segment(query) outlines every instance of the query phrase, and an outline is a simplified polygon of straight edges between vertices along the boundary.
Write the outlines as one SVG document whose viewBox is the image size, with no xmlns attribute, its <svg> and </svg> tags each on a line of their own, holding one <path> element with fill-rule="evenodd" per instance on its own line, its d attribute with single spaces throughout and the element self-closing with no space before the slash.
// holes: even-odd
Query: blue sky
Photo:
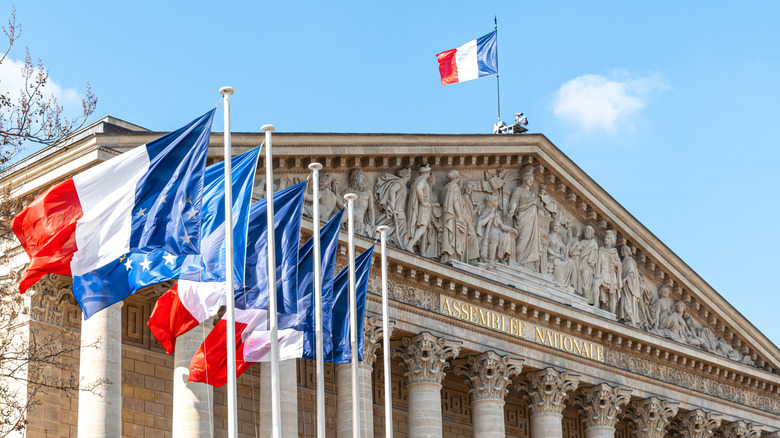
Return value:
<svg viewBox="0 0 780 438">
<path fill-rule="evenodd" d="M 780 118 L 780 49 L 780 2 L 496 2 L 197 2 L 130 2 L 118 7 L 109 2 L 26 1 L 15 4 L 24 30 L 10 60 L 22 60 L 24 46 L 45 62 L 67 107 L 73 108 L 87 80 L 100 99 L 94 119 L 108 114 L 160 132 L 177 128 L 217 103 L 220 86 L 233 85 L 233 130 L 258 132 L 261 125 L 272 122 L 282 132 L 489 133 L 496 117 L 495 77 L 440 87 L 434 55 L 492 31 L 494 15 L 498 16 L 502 119 L 510 121 L 515 110 L 527 114 L 531 131 L 545 135 L 778 346 L 780 325 L 777 321 L 780 235 L 773 218 L 778 216 L 777 163 L 780 159 L 779 137 L 774 129 Z M 11 2 L 0 1 L 0 14 L 11 12 Z"/>
</svg>

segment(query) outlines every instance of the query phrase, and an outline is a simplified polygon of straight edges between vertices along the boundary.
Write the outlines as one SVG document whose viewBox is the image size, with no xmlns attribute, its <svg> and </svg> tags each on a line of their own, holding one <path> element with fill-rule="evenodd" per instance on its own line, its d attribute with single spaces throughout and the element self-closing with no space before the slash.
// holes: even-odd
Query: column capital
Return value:
<svg viewBox="0 0 780 438">
<path fill-rule="evenodd" d="M 382 320 L 373 316 L 371 317 L 366 317 L 364 325 L 363 362 L 364 365 L 372 368 L 376 360 L 376 352 L 381 345 L 384 334 L 383 329 Z M 386 335 L 390 337 L 395 325 L 395 321 L 389 321 L 389 328 L 390 332 Z"/>
<path fill-rule="evenodd" d="M 609 427 L 614 428 L 618 420 L 618 415 L 621 411 L 621 407 L 627 404 L 630 400 L 631 390 L 612 387 L 604 382 L 593 386 L 587 387 L 581 389 L 581 395 L 574 399 L 574 403 L 581 407 L 585 429 L 596 427 Z"/>
<path fill-rule="evenodd" d="M 456 357 L 460 350 L 461 342 L 448 340 L 442 337 L 438 338 L 427 331 L 414 336 L 402 338 L 402 345 L 395 349 L 394 356 L 403 359 L 400 364 L 403 368 L 409 384 L 422 383 L 433 383 L 440 384 L 445 374 L 443 370 L 448 366 L 447 360 Z"/>
<path fill-rule="evenodd" d="M 569 372 L 559 372 L 552 368 L 547 368 L 539 371 L 525 373 L 526 381 L 516 384 L 515 387 L 522 392 L 527 401 L 528 400 L 532 415 L 547 413 L 561 414 L 564 408 L 564 402 L 568 395 L 568 392 L 576 390 L 579 383 L 580 376 Z"/>
<path fill-rule="evenodd" d="M 679 414 L 676 419 L 672 422 L 673 426 L 679 433 L 680 438 L 710 438 L 714 436 L 714 431 L 721 426 L 722 415 L 699 409 Z"/>
<path fill-rule="evenodd" d="M 758 426 L 740 420 L 724 426 L 722 434 L 723 438 L 759 438 L 761 435 L 761 428 Z"/>
<path fill-rule="evenodd" d="M 455 366 L 454 370 L 457 375 L 465 376 L 471 392 L 473 401 L 488 400 L 503 400 L 508 391 L 507 387 L 511 377 L 520 373 L 523 365 L 523 360 L 510 358 L 509 356 L 501 356 L 493 351 L 489 351 L 482 354 L 469 356 L 463 361 Z"/>
<path fill-rule="evenodd" d="M 678 403 L 661 400 L 656 397 L 649 397 L 651 398 L 632 402 L 631 406 L 633 413 L 629 419 L 634 424 L 637 436 L 648 438 L 663 438 L 670 418 L 676 415 L 678 408 Z"/>
</svg>

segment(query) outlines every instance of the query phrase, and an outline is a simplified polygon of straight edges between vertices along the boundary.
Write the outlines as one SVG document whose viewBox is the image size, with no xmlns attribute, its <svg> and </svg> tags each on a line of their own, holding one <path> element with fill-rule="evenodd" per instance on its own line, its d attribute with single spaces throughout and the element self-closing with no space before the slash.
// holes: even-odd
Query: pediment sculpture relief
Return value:
<svg viewBox="0 0 780 438">
<path fill-rule="evenodd" d="M 545 184 L 540 184 L 535 175 L 536 167 L 528 165 L 518 169 L 483 170 L 480 176 L 475 169 L 434 169 L 424 163 L 413 170 L 404 166 L 391 173 L 379 172 L 367 174 L 358 166 L 339 174 L 320 173 L 320 221 L 328 221 L 343 205 L 343 194 L 350 192 L 358 195 L 354 212 L 357 233 L 375 239 L 375 226 L 389 226 L 388 243 L 392 246 L 484 276 L 498 276 L 508 283 L 535 284 L 537 288 L 529 291 L 565 301 L 626 324 L 746 364 L 753 364 L 752 358 L 737 350 L 726 340 L 688 311 L 686 303 L 670 298 L 670 284 L 656 284 L 656 276 L 644 274 L 644 267 L 635 260 L 633 247 L 618 242 L 617 232 L 577 215 L 576 208 L 548 193 Z M 305 213 L 311 216 L 311 193 L 306 196 Z M 280 180 L 279 186 L 288 185 L 292 181 Z M 339 191 L 339 181 L 345 189 Z"/>
</svg>

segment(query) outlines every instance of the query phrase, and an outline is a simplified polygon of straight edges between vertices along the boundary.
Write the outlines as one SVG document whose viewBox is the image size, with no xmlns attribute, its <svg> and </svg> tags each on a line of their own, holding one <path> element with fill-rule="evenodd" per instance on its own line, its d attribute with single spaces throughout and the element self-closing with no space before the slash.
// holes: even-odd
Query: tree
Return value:
<svg viewBox="0 0 780 438">
<path fill-rule="evenodd" d="M 18 273 L 12 270 L 8 275 L 0 276 L 0 438 L 25 430 L 27 413 L 36 406 L 44 395 L 56 392 L 72 398 L 79 390 L 97 392 L 105 382 L 80 382 L 78 378 L 78 353 L 82 346 L 77 332 L 50 325 L 36 323 L 31 316 L 35 301 L 44 299 L 44 289 L 59 281 L 51 275 L 38 284 L 31 298 L 24 299 L 18 292 Z M 24 86 L 16 91 L 0 91 L 0 172 L 29 144 L 53 145 L 65 140 L 84 125 L 95 109 L 97 100 L 88 83 L 82 102 L 82 114 L 72 119 L 63 115 L 63 108 L 53 94 L 46 96 L 49 73 L 39 58 L 34 64 L 28 48 L 20 74 Z M 13 187 L 1 187 L 0 192 L 0 242 L 3 250 L 18 244 L 10 231 L 10 220 L 22 206 L 12 196 Z M 7 58 L 22 32 L 14 9 L 2 30 L 8 42 L 6 49 L 0 57 L 0 68 L 11 68 Z M 0 263 L 7 266 L 6 253 L 0 250 Z M 61 299 L 73 299 L 69 293 Z M 98 344 L 85 347 L 96 348 Z"/>
</svg>

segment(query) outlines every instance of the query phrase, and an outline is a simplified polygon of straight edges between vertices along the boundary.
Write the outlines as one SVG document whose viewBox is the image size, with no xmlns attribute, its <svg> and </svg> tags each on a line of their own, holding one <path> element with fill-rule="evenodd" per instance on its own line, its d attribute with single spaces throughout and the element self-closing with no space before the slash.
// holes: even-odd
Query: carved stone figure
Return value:
<svg viewBox="0 0 780 438">
<path fill-rule="evenodd" d="M 427 234 L 431 225 L 434 198 L 431 181 L 431 169 L 427 164 L 423 164 L 418 169 L 419 175 L 411 185 L 408 207 L 408 212 L 409 230 L 410 238 L 406 245 L 406 249 L 411 252 L 414 252 L 414 248 L 419 244 L 419 249 L 418 253 L 422 254 L 426 253 L 427 248 L 431 243 Z"/>
<path fill-rule="evenodd" d="M 319 213 L 321 222 L 326 222 L 332 218 L 336 212 L 344 207 L 343 199 L 337 195 L 338 191 L 338 185 L 329 175 L 320 173 L 319 178 Z M 311 217 L 312 215 L 311 203 L 313 202 L 313 195 L 307 192 L 305 195 L 305 201 L 309 204 L 305 206 L 305 213 Z"/>
<path fill-rule="evenodd" d="M 626 245 L 622 245 L 620 251 L 623 258 L 622 265 L 622 279 L 623 285 L 618 308 L 618 319 L 632 326 L 640 328 L 647 328 L 649 321 L 649 312 L 643 299 L 643 286 L 640 274 L 635 261 L 632 256 L 632 250 Z"/>
<path fill-rule="evenodd" d="M 531 269 L 539 269 L 541 247 L 540 238 L 540 231 L 538 219 L 540 201 L 537 193 L 533 191 L 534 177 L 532 171 L 527 171 L 522 174 L 522 184 L 511 192 L 508 214 L 514 217 L 515 224 L 518 234 L 515 255 L 516 263 Z"/>
<path fill-rule="evenodd" d="M 579 271 L 579 283 L 583 294 L 588 300 L 591 305 L 597 305 L 598 296 L 593 294 L 593 280 L 595 276 L 596 268 L 596 263 L 598 259 L 598 244 L 594 236 L 595 232 L 593 227 L 589 225 L 585 227 L 584 238 L 581 242 L 581 247 Z"/>
<path fill-rule="evenodd" d="M 618 296 L 622 285 L 622 264 L 620 259 L 614 246 L 616 242 L 616 236 L 614 230 L 608 230 L 605 239 L 605 246 L 598 249 L 598 254 L 596 266 L 595 276 L 592 287 L 593 291 L 593 296 L 598 298 L 595 304 L 607 310 L 612 313 L 616 313 L 617 309 Z"/>
<path fill-rule="evenodd" d="M 444 188 L 441 195 L 441 202 L 443 211 L 442 222 L 441 247 L 441 261 L 445 262 L 454 259 L 463 261 L 468 233 L 467 228 L 467 223 L 464 218 L 464 204 L 460 185 L 459 172 L 456 170 L 451 170 L 447 175 L 449 182 Z"/>
<path fill-rule="evenodd" d="M 371 192 L 368 190 L 364 174 L 361 168 L 357 167 L 350 170 L 349 177 L 350 191 L 358 196 L 353 203 L 353 215 L 355 231 L 358 234 L 371 237 L 375 235 L 374 231 L 375 221 L 375 212 L 373 198 Z"/>
<path fill-rule="evenodd" d="M 548 269 L 552 272 L 556 285 L 560 287 L 571 286 L 576 288 L 578 281 L 575 262 L 568 257 L 568 247 L 562 240 L 560 236 L 561 225 L 559 221 L 553 220 L 550 225 L 550 231 L 548 235 L 548 242 L 547 255 Z"/>
<path fill-rule="evenodd" d="M 466 225 L 466 230 L 467 234 L 464 248 L 463 261 L 471 263 L 479 259 L 480 255 L 479 240 L 476 231 L 475 223 L 476 219 L 475 207 L 471 197 L 473 186 L 467 182 L 462 189 L 462 207 L 463 219 Z"/>
<path fill-rule="evenodd" d="M 653 305 L 651 322 L 651 326 L 656 333 L 662 319 L 666 317 L 665 316 L 673 311 L 674 300 L 669 297 L 670 293 L 670 287 L 667 283 L 661 286 L 658 292 L 659 296 Z"/>
<path fill-rule="evenodd" d="M 405 248 L 409 237 L 408 232 L 407 216 L 405 212 L 408 195 L 408 190 L 407 185 L 411 176 L 411 170 L 407 168 L 403 168 L 398 171 L 396 175 L 387 174 L 379 177 L 376 184 L 375 193 L 375 200 L 380 210 L 377 219 L 377 225 L 384 225 L 390 227 L 390 231 L 388 234 L 388 243 L 401 248 Z"/>
<path fill-rule="evenodd" d="M 504 263 L 508 262 L 512 254 L 513 244 L 517 235 L 516 230 L 504 224 L 501 218 L 501 213 L 498 209 L 498 201 L 496 195 L 489 195 L 485 200 L 477 221 L 477 235 L 481 238 L 480 253 L 480 257 L 482 261 L 492 265 L 497 261 Z"/>
<path fill-rule="evenodd" d="M 679 342 L 686 343 L 694 336 L 690 329 L 685 318 L 686 306 L 684 302 L 679 301 L 675 303 L 672 312 L 668 312 L 659 323 L 658 330 L 659 334 Z"/>
<path fill-rule="evenodd" d="M 580 268 L 582 252 L 582 243 L 581 238 L 582 232 L 580 227 L 574 224 L 571 228 L 571 238 L 569 242 L 569 257 L 574 263 L 577 280 L 575 287 L 575 293 L 581 296 L 583 295 L 580 273 Z"/>
</svg>

